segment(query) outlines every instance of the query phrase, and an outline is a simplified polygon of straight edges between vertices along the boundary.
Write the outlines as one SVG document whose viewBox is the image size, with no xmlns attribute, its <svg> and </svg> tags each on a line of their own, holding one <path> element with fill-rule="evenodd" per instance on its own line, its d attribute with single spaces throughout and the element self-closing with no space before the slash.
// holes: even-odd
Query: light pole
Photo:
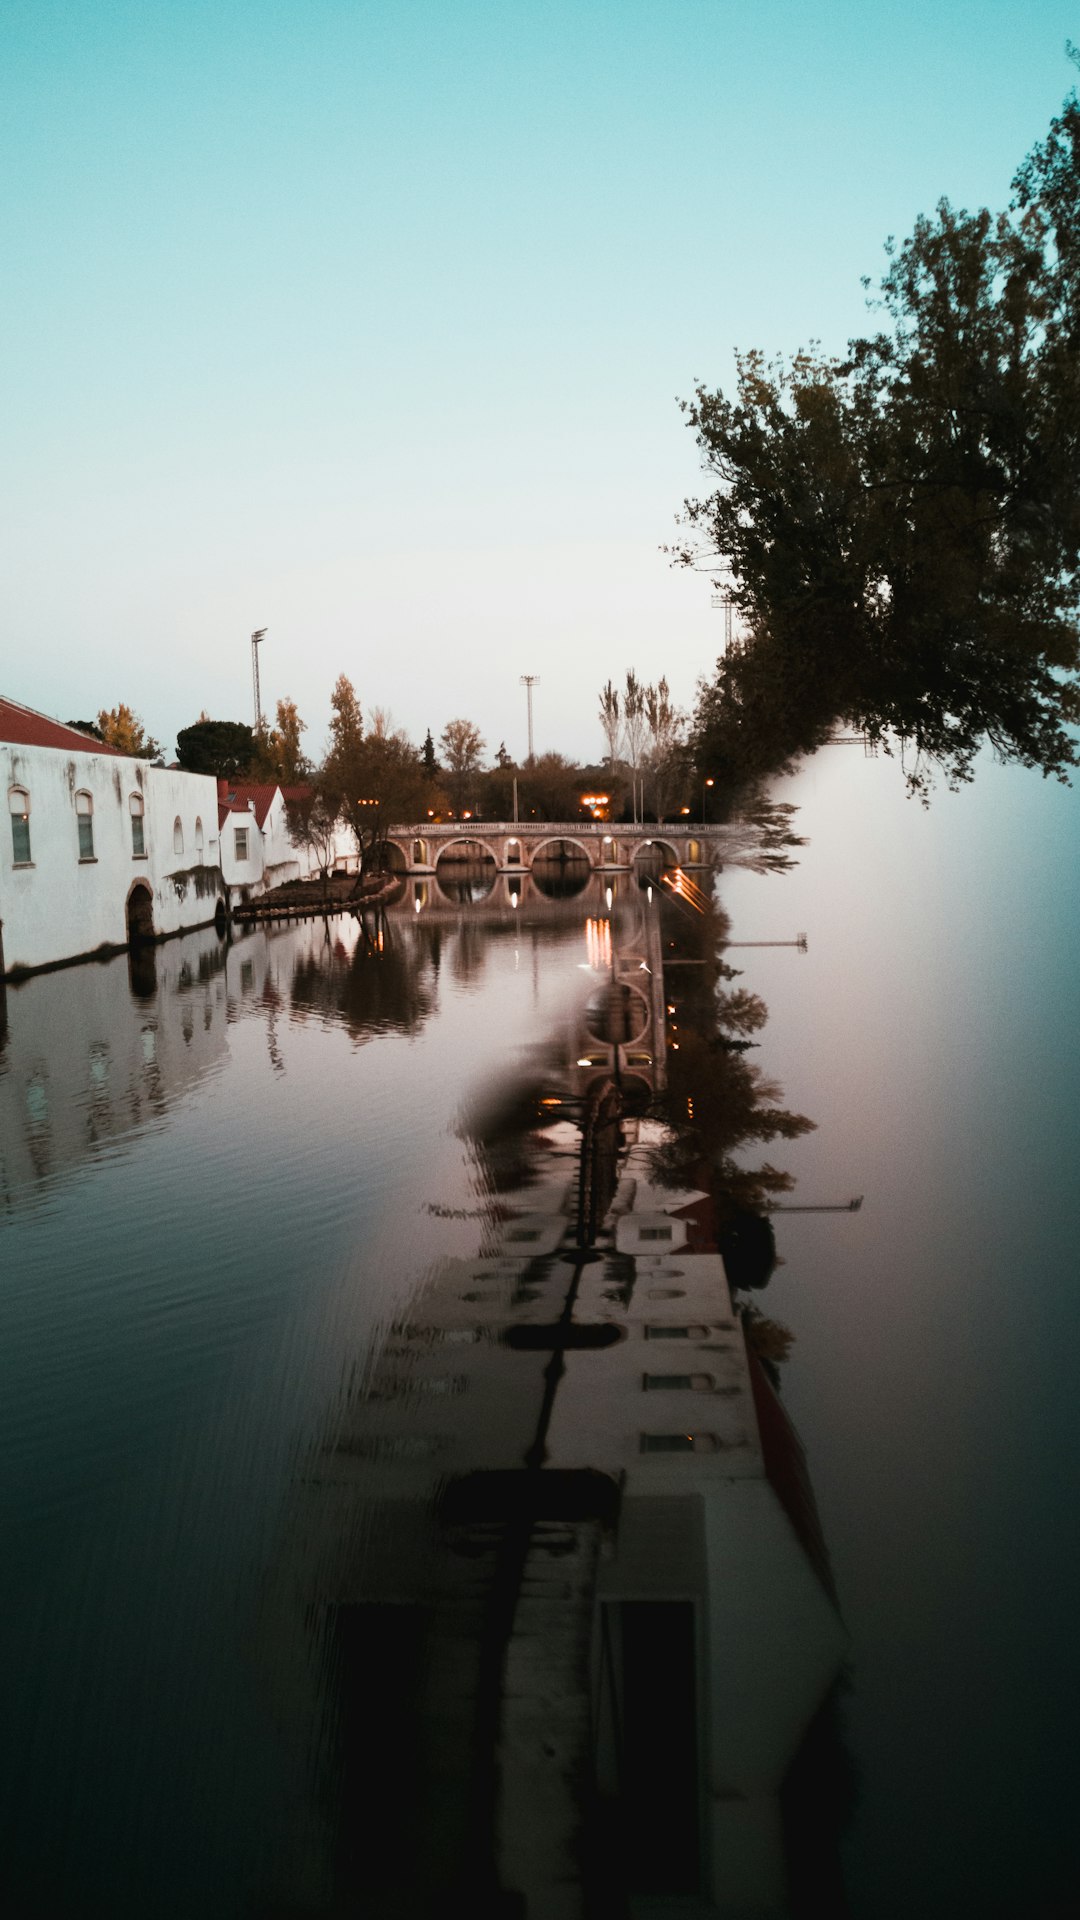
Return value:
<svg viewBox="0 0 1080 1920">
<path fill-rule="evenodd" d="M 708 777 L 703 780 L 702 793 L 702 824 L 707 824 L 707 790 L 713 788 L 715 782 L 712 777 Z"/>
<path fill-rule="evenodd" d="M 534 756 L 533 737 L 533 696 L 532 692 L 534 685 L 539 683 L 540 676 L 531 674 L 520 675 L 520 684 L 525 686 L 527 694 L 527 724 L 528 746 L 528 764 L 532 762 Z"/>
<path fill-rule="evenodd" d="M 267 629 L 260 629 L 251 634 L 254 712 L 254 729 L 257 735 L 261 733 L 263 723 L 262 719 L 260 679 L 258 649 L 265 637 Z"/>
</svg>

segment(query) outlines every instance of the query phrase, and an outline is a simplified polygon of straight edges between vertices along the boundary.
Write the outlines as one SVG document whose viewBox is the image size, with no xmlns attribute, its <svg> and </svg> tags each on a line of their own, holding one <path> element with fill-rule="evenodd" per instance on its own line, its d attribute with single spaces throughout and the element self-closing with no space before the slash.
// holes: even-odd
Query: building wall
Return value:
<svg viewBox="0 0 1080 1920">
<path fill-rule="evenodd" d="M 209 777 L 154 767 L 139 759 L 0 743 L 0 792 L 6 816 L 0 824 L 0 939 L 6 973 L 46 966 L 128 943 L 127 898 L 135 882 L 150 888 L 154 932 L 159 938 L 212 922 L 221 889 L 218 867 L 216 782 Z M 16 863 L 9 798 L 13 786 L 29 793 L 30 863 Z M 77 795 L 89 795 L 93 833 L 93 858 L 80 857 Z M 144 856 L 133 852 L 131 798 L 143 799 Z"/>
<path fill-rule="evenodd" d="M 220 829 L 220 867 L 223 879 L 230 893 L 244 891 L 244 897 L 262 894 L 265 890 L 265 864 L 263 836 L 254 811 L 245 806 L 229 811 Z M 236 838 L 238 832 L 247 835 L 247 857 L 237 857 Z"/>
</svg>

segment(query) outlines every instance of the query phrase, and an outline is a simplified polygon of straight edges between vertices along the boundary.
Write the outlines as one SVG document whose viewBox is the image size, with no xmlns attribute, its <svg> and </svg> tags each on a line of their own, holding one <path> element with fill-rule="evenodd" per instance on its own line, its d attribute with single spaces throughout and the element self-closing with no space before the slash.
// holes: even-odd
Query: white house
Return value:
<svg viewBox="0 0 1080 1920">
<path fill-rule="evenodd" d="M 320 866 L 311 847 L 291 837 L 287 814 L 289 799 L 302 795 L 303 789 L 266 783 L 219 779 L 217 784 L 221 871 L 227 887 L 247 899 L 290 880 L 306 880 L 318 874 Z M 356 855 L 351 833 L 340 825 L 335 834 L 333 864 L 356 867 Z"/>
<path fill-rule="evenodd" d="M 218 844 L 217 788 L 214 778 L 158 767 L 95 742 L 90 736 L 11 701 L 0 698 L 0 777 L 8 818 L 0 853 L 0 976 L 50 966 L 205 925 L 224 910 Z"/>
</svg>

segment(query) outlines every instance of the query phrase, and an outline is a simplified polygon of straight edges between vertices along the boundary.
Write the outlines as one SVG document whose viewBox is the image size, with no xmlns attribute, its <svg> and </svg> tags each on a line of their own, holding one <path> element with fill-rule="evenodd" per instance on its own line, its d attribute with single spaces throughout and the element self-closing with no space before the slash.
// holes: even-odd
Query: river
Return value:
<svg viewBox="0 0 1080 1920">
<path fill-rule="evenodd" d="M 0 1072 L 0 1429 L 4 1447 L 5 1801 L 13 1813 L 3 1871 L 16 1915 L 205 1916 L 324 1912 L 325 1780 L 335 1767 L 340 1659 L 294 1629 L 315 1532 L 308 1495 L 352 1396 L 372 1392 L 372 1366 L 451 1263 L 489 1257 L 498 1196 L 522 1204 L 570 1165 L 570 1134 L 522 1132 L 517 1107 L 564 1066 L 598 973 L 596 945 L 610 905 L 597 883 L 575 899 L 452 903 L 421 887 L 367 940 L 351 919 L 258 931 L 224 946 L 210 933 L 158 949 L 150 977 L 121 959 L 35 978 L 9 991 Z M 767 1150 L 798 1182 L 781 1206 L 863 1201 L 858 1212 L 775 1214 L 780 1266 L 761 1301 L 796 1334 L 782 1394 L 805 1444 L 849 1642 L 841 1718 L 853 1790 L 841 1846 L 853 1915 L 1053 1914 L 1077 1894 L 1074 1787 L 1077 1422 L 1074 1406 L 1079 893 L 1073 795 L 988 764 L 975 788 L 923 810 L 905 800 L 895 764 L 836 747 L 778 789 L 806 842 L 785 874 L 731 862 L 716 883 L 732 941 L 807 941 L 726 951 L 770 1011 L 752 1058 L 817 1129 Z M 641 940 L 659 905 L 626 890 L 613 906 Z M 385 1723 L 370 1727 L 370 1751 L 401 1767 L 402 1743 Z M 374 1895 L 343 1911 L 399 1911 Z"/>
</svg>

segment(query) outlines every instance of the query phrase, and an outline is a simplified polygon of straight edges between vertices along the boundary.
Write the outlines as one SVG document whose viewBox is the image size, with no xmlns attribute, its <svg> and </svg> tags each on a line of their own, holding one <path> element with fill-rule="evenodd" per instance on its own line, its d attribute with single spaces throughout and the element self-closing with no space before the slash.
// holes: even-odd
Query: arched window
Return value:
<svg viewBox="0 0 1080 1920">
<path fill-rule="evenodd" d="M 13 853 L 13 864 L 18 865 L 31 865 L 30 826 L 29 822 L 30 802 L 29 792 L 20 787 L 12 787 L 9 791 L 9 806 L 11 822 Z"/>
<path fill-rule="evenodd" d="M 203 824 L 200 816 L 197 816 L 195 823 L 194 842 L 196 854 L 202 855 L 204 848 L 204 835 Z"/>
<path fill-rule="evenodd" d="M 178 854 L 182 854 L 184 850 L 184 843 L 183 830 L 181 818 L 178 815 L 174 820 L 173 836 L 174 848 L 174 852 Z"/>
<path fill-rule="evenodd" d="M 146 858 L 144 823 L 144 800 L 140 794 L 131 794 L 129 801 L 129 809 L 131 817 L 132 843 L 133 858 Z"/>
<path fill-rule="evenodd" d="M 93 824 L 93 802 L 91 794 L 86 791 L 78 791 L 75 796 L 78 834 L 78 852 L 80 861 L 93 861 L 95 857 L 94 852 Z"/>
</svg>

